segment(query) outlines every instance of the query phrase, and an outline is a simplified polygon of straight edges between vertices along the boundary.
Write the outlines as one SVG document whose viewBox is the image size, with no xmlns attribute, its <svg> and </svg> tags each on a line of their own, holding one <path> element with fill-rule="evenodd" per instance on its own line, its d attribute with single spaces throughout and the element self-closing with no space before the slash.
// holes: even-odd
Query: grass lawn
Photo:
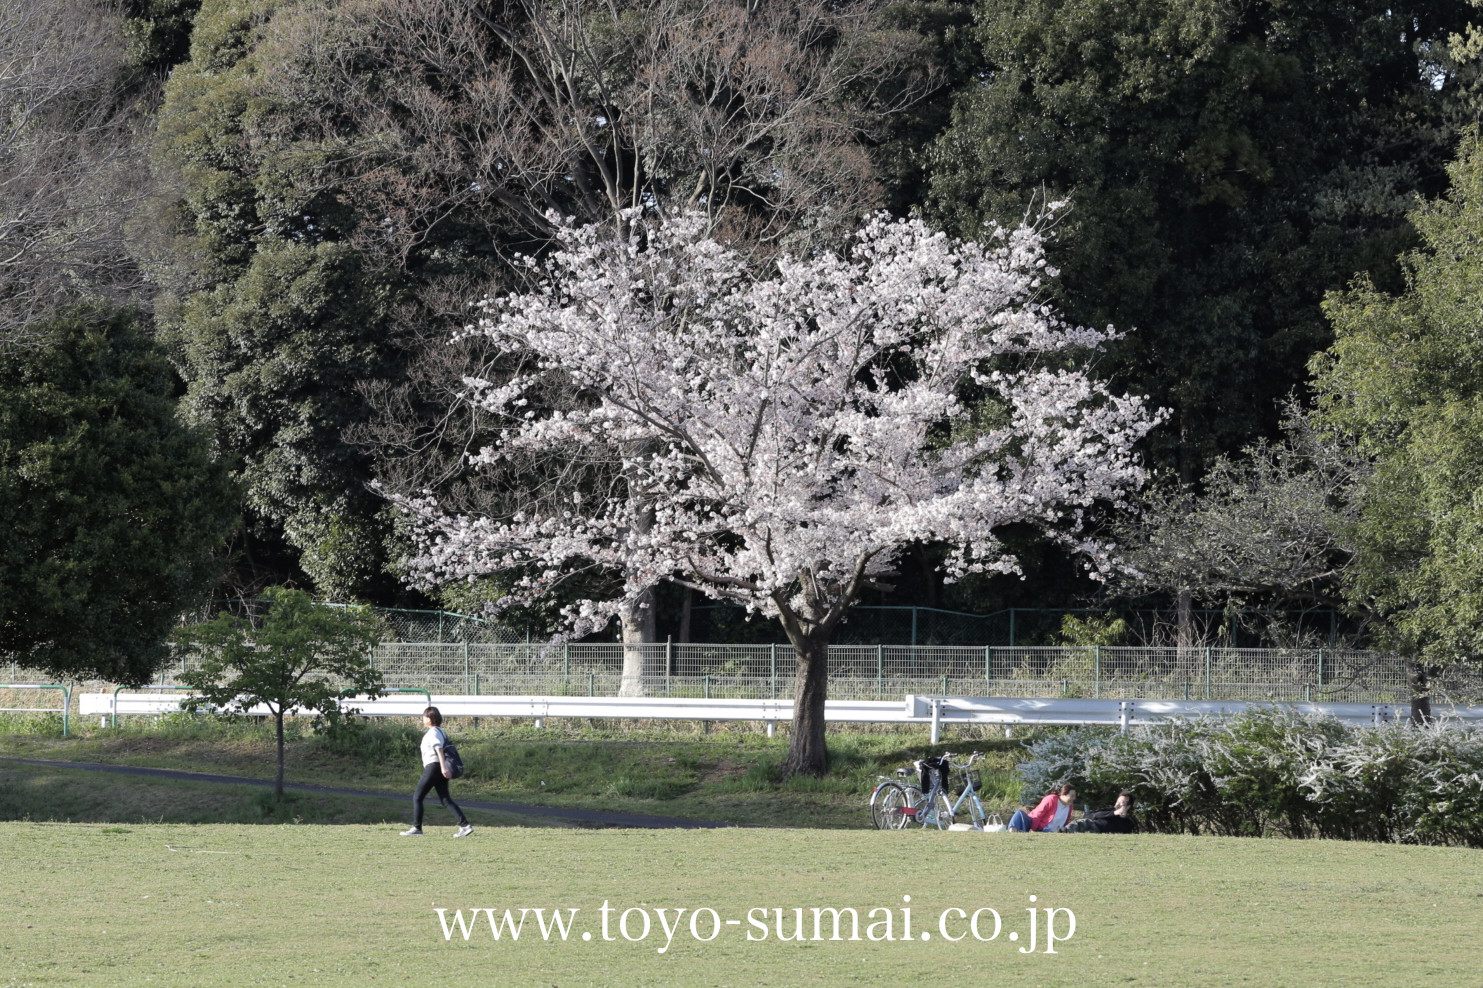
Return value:
<svg viewBox="0 0 1483 988">
<path fill-rule="evenodd" d="M 699 831 L 486 829 L 458 842 L 440 825 L 422 839 L 399 839 L 385 825 L 136 825 L 8 822 L 0 825 L 0 985 L 274 985 L 291 984 L 780 986 L 785 985 L 1280 985 L 1311 986 L 1476 985 L 1483 966 L 1483 856 L 1472 850 L 1308 841 L 778 829 Z M 543 940 L 530 913 L 519 940 L 493 938 L 483 912 L 467 942 L 455 926 L 448 941 L 434 909 L 521 909 L 575 909 L 568 940 Z M 831 940 L 831 921 L 813 940 L 812 908 L 858 909 L 864 938 L 871 908 L 891 911 L 893 941 Z M 995 940 L 944 942 L 937 918 L 952 908 L 998 910 L 1004 927 Z M 1045 913 L 1037 914 L 1037 951 L 1027 954 L 1031 894 L 1037 908 L 1070 909 L 1076 916 L 1075 935 L 1045 954 Z M 688 917 L 704 907 L 731 921 L 711 943 L 692 938 Z M 622 939 L 618 920 L 630 908 L 650 918 L 650 936 L 635 943 Z M 796 909 L 803 909 L 805 942 L 778 942 L 775 909 L 792 935 Z M 748 910 L 765 910 L 766 940 L 748 942 Z M 968 924 L 951 912 L 946 933 L 966 934 Z M 613 909 L 604 941 L 599 910 L 606 899 Z M 912 940 L 904 939 L 903 910 L 910 895 Z M 642 932 L 641 914 L 628 914 L 629 936 Z M 696 930 L 708 936 L 712 917 L 702 912 Z M 667 945 L 658 910 L 677 935 Z M 992 933 L 992 918 L 983 912 L 980 933 Z"/>
</svg>

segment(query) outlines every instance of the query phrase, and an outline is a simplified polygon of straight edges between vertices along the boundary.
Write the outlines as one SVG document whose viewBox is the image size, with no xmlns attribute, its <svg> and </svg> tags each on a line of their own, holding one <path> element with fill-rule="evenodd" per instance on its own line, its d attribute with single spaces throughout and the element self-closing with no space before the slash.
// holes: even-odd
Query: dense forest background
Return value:
<svg viewBox="0 0 1483 988">
<path fill-rule="evenodd" d="M 1478 658 L 1483 614 L 1483 341 L 1480 337 L 1478 11 L 1466 0 L 652 0 L 0 0 L 0 447 L 0 648 L 122 679 L 160 660 L 158 625 L 210 596 L 249 596 L 288 582 L 329 600 L 472 612 L 504 591 L 498 576 L 418 594 L 402 581 L 410 537 L 384 494 L 433 490 L 449 504 L 495 513 L 533 493 L 550 466 L 475 475 L 465 456 L 489 441 L 493 426 L 458 398 L 464 377 L 489 370 L 477 337 L 454 339 L 477 299 L 524 285 L 520 255 L 542 255 L 562 218 L 605 224 L 627 209 L 702 210 L 712 228 L 757 260 L 840 249 L 871 211 L 913 214 L 963 239 L 1062 199 L 1046 296 L 1073 322 L 1121 331 L 1097 365 L 1115 391 L 1145 395 L 1171 414 L 1142 450 L 1157 477 L 1137 511 L 1107 511 L 1098 524 L 1134 564 L 1109 586 L 1089 580 L 1062 550 L 1030 531 L 1007 533 L 1025 573 L 944 582 L 940 546 L 916 545 L 900 559 L 901 578 L 867 602 L 988 613 L 1009 608 L 1164 608 L 1179 643 L 1194 642 L 1197 611 L 1335 612 L 1348 635 L 1445 662 Z M 653 635 L 679 635 L 703 601 L 661 585 Z M 540 635 L 556 630 L 560 598 L 508 615 Z M 1058 632 L 1111 642 L 1117 622 L 1086 620 Z"/>
</svg>

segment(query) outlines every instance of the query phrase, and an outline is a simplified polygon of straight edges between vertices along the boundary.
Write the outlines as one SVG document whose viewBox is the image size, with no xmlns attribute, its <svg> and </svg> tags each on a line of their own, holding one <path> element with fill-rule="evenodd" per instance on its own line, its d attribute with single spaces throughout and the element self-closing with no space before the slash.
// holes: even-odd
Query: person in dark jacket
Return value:
<svg viewBox="0 0 1483 988">
<path fill-rule="evenodd" d="M 1137 821 L 1132 812 L 1133 802 L 1130 793 L 1125 790 L 1118 794 L 1113 807 L 1093 811 L 1086 814 L 1083 819 L 1065 827 L 1067 833 L 1118 833 L 1129 834 L 1137 832 Z"/>
</svg>

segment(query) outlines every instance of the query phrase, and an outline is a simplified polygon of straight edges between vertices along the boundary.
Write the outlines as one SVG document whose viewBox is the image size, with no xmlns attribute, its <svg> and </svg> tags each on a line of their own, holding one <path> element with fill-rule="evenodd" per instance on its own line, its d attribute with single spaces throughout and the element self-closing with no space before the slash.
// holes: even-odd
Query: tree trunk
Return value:
<svg viewBox="0 0 1483 988">
<path fill-rule="evenodd" d="M 1187 590 L 1181 590 L 1177 596 L 1176 605 L 1177 635 L 1177 646 L 1181 651 L 1194 648 L 1196 644 L 1196 635 L 1194 626 L 1192 602 L 1192 593 Z"/>
<path fill-rule="evenodd" d="M 828 640 L 825 635 L 817 635 L 793 640 L 797 664 L 794 713 L 789 749 L 780 773 L 785 779 L 795 775 L 821 776 L 827 771 L 827 755 L 825 739 L 825 703 L 827 696 Z"/>
<path fill-rule="evenodd" d="M 283 722 L 284 714 L 281 708 L 276 715 L 277 763 L 277 769 L 275 785 L 275 795 L 278 800 L 282 800 L 284 793 L 284 726 Z"/>
<path fill-rule="evenodd" d="M 1434 669 L 1422 663 L 1420 659 L 1414 657 L 1410 660 L 1409 683 L 1411 695 L 1411 709 L 1410 720 L 1412 724 L 1420 726 L 1429 723 L 1432 717 L 1430 697 L 1430 676 Z"/>
<path fill-rule="evenodd" d="M 683 589 L 683 601 L 677 642 L 681 644 L 688 644 L 691 640 L 693 592 L 689 587 Z"/>
<path fill-rule="evenodd" d="M 623 665 L 619 696 L 640 696 L 646 694 L 645 677 L 657 675 L 657 649 L 641 647 L 654 644 L 656 637 L 654 591 L 650 589 L 640 594 L 635 600 L 624 604 L 619 616 L 622 624 Z"/>
</svg>

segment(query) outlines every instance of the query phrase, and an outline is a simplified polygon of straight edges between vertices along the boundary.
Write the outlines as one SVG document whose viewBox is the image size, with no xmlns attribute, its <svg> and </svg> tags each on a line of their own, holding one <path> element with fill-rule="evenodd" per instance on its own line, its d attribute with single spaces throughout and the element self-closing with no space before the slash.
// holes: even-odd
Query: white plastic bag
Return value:
<svg viewBox="0 0 1483 988">
<path fill-rule="evenodd" d="M 995 814 L 990 817 L 983 827 L 984 832 L 989 833 L 1005 832 L 1008 828 L 1003 822 L 999 815 Z"/>
</svg>

